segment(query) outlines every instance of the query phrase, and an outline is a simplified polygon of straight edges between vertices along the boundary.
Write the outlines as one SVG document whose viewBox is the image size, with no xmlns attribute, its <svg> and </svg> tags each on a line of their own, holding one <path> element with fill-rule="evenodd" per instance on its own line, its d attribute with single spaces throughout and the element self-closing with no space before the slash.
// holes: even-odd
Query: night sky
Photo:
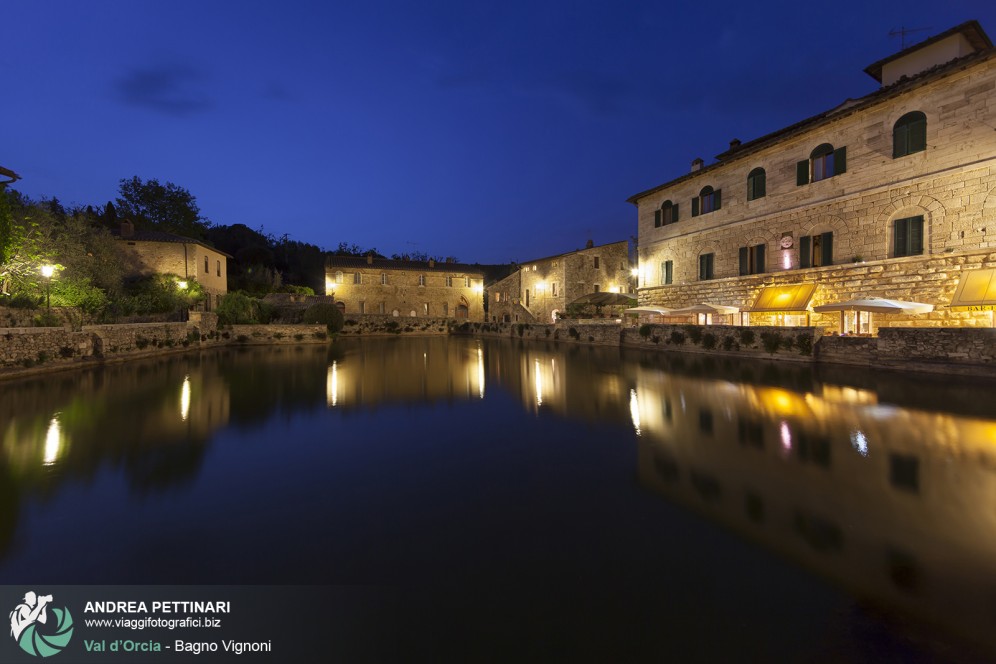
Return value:
<svg viewBox="0 0 996 664">
<path fill-rule="evenodd" d="M 0 164 L 24 177 L 15 187 L 33 197 L 56 196 L 65 204 L 102 205 L 116 196 L 120 178 L 156 178 L 188 188 L 211 223 L 245 225 L 331 249 L 343 241 L 389 254 L 412 252 L 457 256 L 463 262 L 500 263 L 539 257 L 628 238 L 636 233 L 636 211 L 625 198 L 686 173 L 695 156 L 711 163 L 736 138 L 747 141 L 876 89 L 863 67 L 902 48 L 893 28 L 930 28 L 908 36 L 909 44 L 973 18 L 996 37 L 996 1 L 817 2 L 491 2 L 457 1 L 382 2 L 48 1 L 6 2 L 1 9 Z"/>
</svg>

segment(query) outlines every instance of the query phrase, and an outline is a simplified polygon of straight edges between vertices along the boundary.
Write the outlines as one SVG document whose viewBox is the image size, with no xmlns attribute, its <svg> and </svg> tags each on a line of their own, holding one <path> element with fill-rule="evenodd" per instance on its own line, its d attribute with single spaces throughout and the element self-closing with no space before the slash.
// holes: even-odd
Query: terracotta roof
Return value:
<svg viewBox="0 0 996 664">
<path fill-rule="evenodd" d="M 575 254 L 585 251 L 589 251 L 618 244 L 628 243 L 627 239 L 622 241 L 612 242 L 601 245 L 597 245 L 592 247 L 588 247 L 571 251 L 560 254 L 539 258 L 530 259 L 519 263 L 520 266 L 524 266 L 528 264 L 566 257 Z"/>
<path fill-rule="evenodd" d="M 996 56 L 996 49 L 991 47 L 928 69 L 913 77 L 905 77 L 896 82 L 857 99 L 849 99 L 833 108 L 776 131 L 739 145 L 716 156 L 717 162 L 626 198 L 627 202 L 636 205 L 639 199 L 693 178 L 747 156 L 789 137 L 797 135 L 887 100 L 906 92 L 911 89 L 924 85 L 968 67 L 988 60 Z"/>
<path fill-rule="evenodd" d="M 130 236 L 122 236 L 119 228 L 110 232 L 119 240 L 131 241 L 154 242 L 185 244 L 196 244 L 211 250 L 228 258 L 232 258 L 232 256 L 200 240 L 162 231 L 155 231 L 135 230 Z"/>
<path fill-rule="evenodd" d="M 326 268 L 364 268 L 388 270 L 401 270 L 439 272 L 457 272 L 468 273 L 483 276 L 483 272 L 481 266 L 458 263 L 434 262 L 433 267 L 426 261 L 398 260 L 374 257 L 372 263 L 368 263 L 368 258 L 364 256 L 343 256 L 334 255 L 326 257 Z"/>
<path fill-rule="evenodd" d="M 866 67 L 864 71 L 881 84 L 882 78 L 882 71 L 885 65 L 891 62 L 955 34 L 962 34 L 977 51 L 987 50 L 993 47 L 991 40 L 976 20 L 970 20 L 882 59 Z"/>
</svg>

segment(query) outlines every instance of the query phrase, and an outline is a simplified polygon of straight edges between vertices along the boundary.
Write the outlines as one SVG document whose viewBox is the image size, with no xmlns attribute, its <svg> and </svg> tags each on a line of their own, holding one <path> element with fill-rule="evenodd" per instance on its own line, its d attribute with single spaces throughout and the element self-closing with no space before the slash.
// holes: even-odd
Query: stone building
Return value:
<svg viewBox="0 0 996 664">
<path fill-rule="evenodd" d="M 430 261 L 390 260 L 369 255 L 365 257 L 345 256 L 330 256 L 326 262 L 326 295 L 333 296 L 341 310 L 347 315 L 378 314 L 409 317 L 439 317 L 475 321 L 484 321 L 483 292 L 483 274 L 478 267 L 463 264 Z"/>
<path fill-rule="evenodd" d="M 130 221 L 123 221 L 117 237 L 121 246 L 136 259 L 141 273 L 175 274 L 182 279 L 196 279 L 209 296 L 203 306 L 209 311 L 215 309 L 219 301 L 227 292 L 227 262 L 229 255 L 194 239 L 165 232 L 136 230 Z"/>
<path fill-rule="evenodd" d="M 930 314 L 894 314 L 877 321 L 887 325 L 991 326 L 996 288 L 996 49 L 977 21 L 969 21 L 870 65 L 865 71 L 882 85 L 878 90 L 745 144 L 736 140 L 708 166 L 696 158 L 689 173 L 629 198 L 638 210 L 640 304 L 676 308 L 704 302 L 740 307 L 748 324 L 812 324 L 839 330 L 838 314 L 812 314 L 813 306 L 861 297 L 879 297 L 934 304 Z M 975 286 L 955 292 L 969 278 Z"/>
<path fill-rule="evenodd" d="M 488 287 L 489 309 L 490 321 L 551 323 L 555 321 L 559 313 L 566 312 L 567 305 L 583 295 L 596 292 L 631 292 L 629 245 L 626 240 L 595 247 L 590 241 L 585 249 L 554 256 L 522 262 L 519 270 Z"/>
</svg>

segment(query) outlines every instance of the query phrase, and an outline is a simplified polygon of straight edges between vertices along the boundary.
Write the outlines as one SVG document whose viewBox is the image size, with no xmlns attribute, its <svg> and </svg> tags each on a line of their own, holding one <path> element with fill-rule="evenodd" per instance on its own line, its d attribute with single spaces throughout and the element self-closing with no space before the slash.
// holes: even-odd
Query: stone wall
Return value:
<svg viewBox="0 0 996 664">
<path fill-rule="evenodd" d="M 892 328 L 881 330 L 877 341 L 878 363 L 883 366 L 937 370 L 939 365 L 959 373 L 970 372 L 996 376 L 996 329 L 908 329 Z"/>
<path fill-rule="evenodd" d="M 822 336 L 815 348 L 815 360 L 820 363 L 847 364 L 870 367 L 876 365 L 879 339 L 871 337 L 843 336 Z"/>
<path fill-rule="evenodd" d="M 232 325 L 221 331 L 221 338 L 243 344 L 258 345 L 317 343 L 327 343 L 330 336 L 325 325 L 294 325 L 268 324 L 266 325 Z"/>
<path fill-rule="evenodd" d="M 458 324 L 454 319 L 438 317 L 412 317 L 371 314 L 360 315 L 346 313 L 343 329 L 339 333 L 344 336 L 413 335 L 446 335 L 452 325 Z"/>
</svg>

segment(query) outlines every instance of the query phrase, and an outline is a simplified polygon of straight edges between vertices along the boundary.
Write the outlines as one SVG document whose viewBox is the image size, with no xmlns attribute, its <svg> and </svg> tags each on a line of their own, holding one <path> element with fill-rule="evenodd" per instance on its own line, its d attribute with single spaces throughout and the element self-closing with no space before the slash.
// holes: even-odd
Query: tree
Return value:
<svg viewBox="0 0 996 664">
<path fill-rule="evenodd" d="M 135 222 L 137 227 L 174 233 L 201 240 L 205 239 L 211 223 L 201 215 L 194 196 L 187 190 L 170 182 L 162 184 L 154 178 L 144 182 L 137 176 L 130 179 L 122 179 L 119 183 L 120 197 L 116 199 L 116 214 L 118 218 L 128 218 Z"/>
<path fill-rule="evenodd" d="M 13 218 L 7 198 L 6 189 L 5 185 L 0 185 L 0 266 L 6 264 L 13 252 Z"/>
</svg>

